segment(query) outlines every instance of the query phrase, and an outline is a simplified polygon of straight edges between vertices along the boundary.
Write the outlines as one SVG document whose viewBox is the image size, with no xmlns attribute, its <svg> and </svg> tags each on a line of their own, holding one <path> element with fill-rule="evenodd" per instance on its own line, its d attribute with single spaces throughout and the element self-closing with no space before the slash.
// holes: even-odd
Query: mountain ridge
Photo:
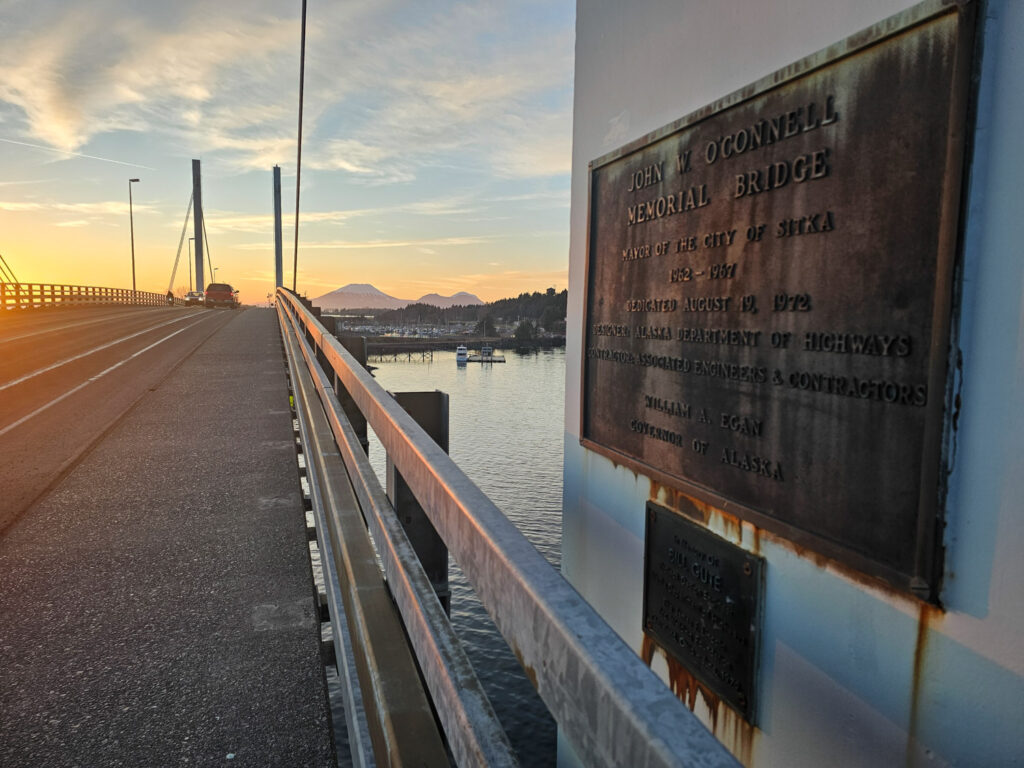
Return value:
<svg viewBox="0 0 1024 768">
<path fill-rule="evenodd" d="M 483 301 L 473 294 L 463 291 L 458 292 L 449 297 L 434 293 L 426 294 L 418 299 L 400 299 L 384 293 L 371 284 L 352 283 L 322 295 L 313 299 L 313 305 L 325 309 L 400 309 L 412 304 L 421 303 L 444 308 L 459 305 L 484 305 Z"/>
</svg>

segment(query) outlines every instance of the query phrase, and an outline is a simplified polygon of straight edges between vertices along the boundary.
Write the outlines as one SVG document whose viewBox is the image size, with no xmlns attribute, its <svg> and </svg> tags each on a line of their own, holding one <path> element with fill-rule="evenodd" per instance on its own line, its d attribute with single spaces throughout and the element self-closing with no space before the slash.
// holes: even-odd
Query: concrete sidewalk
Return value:
<svg viewBox="0 0 1024 768">
<path fill-rule="evenodd" d="M 311 582 L 283 360 L 275 313 L 268 310 L 241 311 L 140 401 L 67 477 L 0 538 L 0 766 L 166 766 L 173 765 L 328 766 L 335 765 L 319 646 L 319 625 Z"/>
</svg>

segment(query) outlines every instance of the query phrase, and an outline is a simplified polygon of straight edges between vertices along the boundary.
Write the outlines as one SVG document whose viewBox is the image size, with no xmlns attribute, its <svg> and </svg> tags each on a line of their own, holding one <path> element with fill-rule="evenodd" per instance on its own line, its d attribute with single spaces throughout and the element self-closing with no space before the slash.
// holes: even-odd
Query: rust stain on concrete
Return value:
<svg viewBox="0 0 1024 768">
<path fill-rule="evenodd" d="M 921 603 L 919 609 L 917 631 L 913 663 L 911 696 L 907 742 L 905 764 L 910 768 L 916 764 L 915 759 L 917 739 L 917 731 L 920 701 L 923 694 L 923 676 L 926 664 L 929 635 L 932 629 L 932 625 L 940 621 L 944 616 L 942 609 L 931 604 Z"/>
<path fill-rule="evenodd" d="M 647 666 L 651 666 L 655 652 L 659 653 L 667 662 L 670 689 L 691 712 L 695 711 L 698 700 L 707 708 L 711 722 L 709 728 L 718 740 L 739 760 L 747 766 L 751 763 L 757 730 L 709 688 L 698 680 L 688 669 L 675 659 L 651 637 L 645 633 L 642 642 L 641 656 Z"/>
</svg>

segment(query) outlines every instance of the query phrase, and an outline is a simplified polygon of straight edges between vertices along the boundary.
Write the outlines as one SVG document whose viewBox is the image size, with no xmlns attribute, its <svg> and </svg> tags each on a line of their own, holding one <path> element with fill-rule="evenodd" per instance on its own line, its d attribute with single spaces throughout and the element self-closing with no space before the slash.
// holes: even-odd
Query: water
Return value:
<svg viewBox="0 0 1024 768">
<path fill-rule="evenodd" d="M 560 565 L 563 425 L 565 350 L 557 349 L 526 353 L 505 352 L 505 364 L 456 364 L 453 352 L 434 353 L 432 361 L 419 360 L 376 363 L 375 377 L 389 392 L 439 390 L 449 393 L 449 452 L 454 460 L 556 568 Z M 555 764 L 555 724 L 517 662 L 454 562 L 450 574 L 452 593 L 452 622 L 524 767 Z M 370 433 L 370 460 L 383 485 L 385 468 L 384 448 Z"/>
</svg>

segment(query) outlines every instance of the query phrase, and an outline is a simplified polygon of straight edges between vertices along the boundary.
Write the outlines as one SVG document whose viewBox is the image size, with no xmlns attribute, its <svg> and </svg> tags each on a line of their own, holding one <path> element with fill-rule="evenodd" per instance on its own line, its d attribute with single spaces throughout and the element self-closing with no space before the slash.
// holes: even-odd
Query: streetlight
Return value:
<svg viewBox="0 0 1024 768">
<path fill-rule="evenodd" d="M 131 244 L 132 266 L 133 288 L 133 297 L 136 290 L 135 259 L 134 252 L 133 214 L 132 205 L 132 184 L 141 181 L 137 178 L 128 179 L 129 183 L 130 219 Z"/>
<path fill-rule="evenodd" d="M 188 245 L 189 251 L 189 256 L 188 260 L 189 264 L 189 291 L 192 292 L 193 291 L 192 282 L 192 248 L 191 244 L 194 240 L 194 237 L 190 237 Z"/>
</svg>

